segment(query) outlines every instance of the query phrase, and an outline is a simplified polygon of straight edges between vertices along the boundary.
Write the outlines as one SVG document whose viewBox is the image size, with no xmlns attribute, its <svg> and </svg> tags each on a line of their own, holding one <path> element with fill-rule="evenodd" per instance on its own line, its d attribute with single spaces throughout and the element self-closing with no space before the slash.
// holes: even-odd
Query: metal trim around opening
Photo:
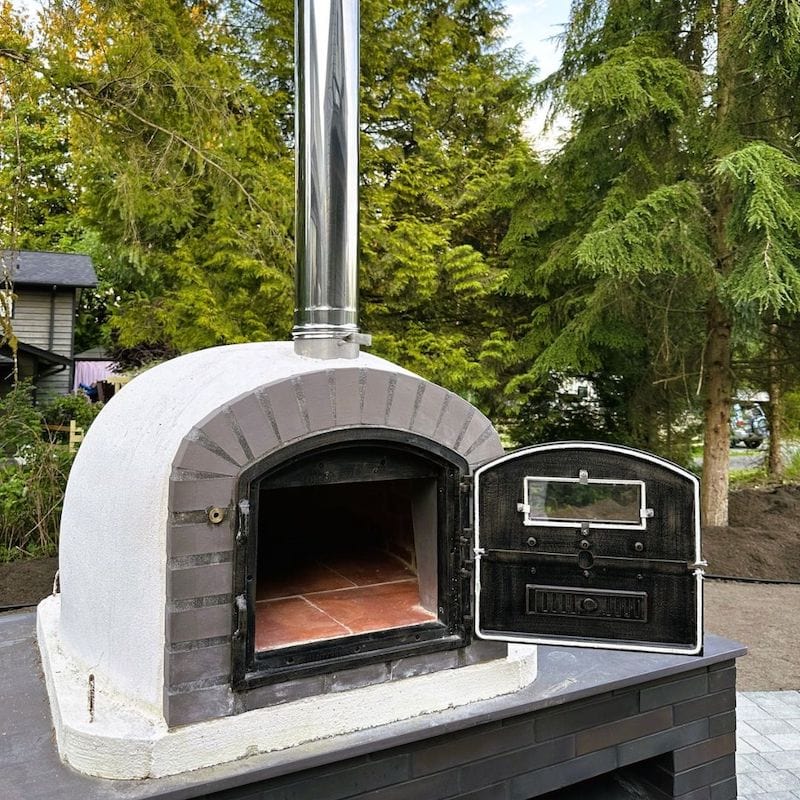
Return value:
<svg viewBox="0 0 800 800">
<path fill-rule="evenodd" d="M 305 439 L 281 449 L 242 473 L 239 480 L 238 499 L 248 504 L 249 512 L 246 522 L 240 518 L 238 524 L 247 526 L 245 535 L 239 528 L 235 533 L 234 566 L 234 607 L 232 623 L 232 686 L 234 690 L 245 691 L 260 686 L 363 666 L 374 663 L 464 647 L 470 643 L 472 633 L 466 623 L 466 611 L 469 607 L 469 583 L 461 578 L 463 551 L 458 545 L 464 521 L 459 483 L 469 468 L 465 459 L 457 453 L 425 437 L 391 429 L 363 428 L 331 431 Z M 365 445 L 410 453 L 431 464 L 437 483 L 437 544 L 439 600 L 439 621 L 274 649 L 266 657 L 255 652 L 255 598 L 258 537 L 258 487 L 261 481 L 306 457 Z"/>
</svg>

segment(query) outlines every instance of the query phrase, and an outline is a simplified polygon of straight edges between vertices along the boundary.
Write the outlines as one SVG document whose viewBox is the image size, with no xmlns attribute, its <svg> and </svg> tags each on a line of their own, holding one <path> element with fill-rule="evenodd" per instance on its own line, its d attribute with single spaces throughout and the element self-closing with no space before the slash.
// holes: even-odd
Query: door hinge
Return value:
<svg viewBox="0 0 800 800">
<path fill-rule="evenodd" d="M 459 488 L 462 493 L 471 493 L 473 488 L 473 476 L 463 476 L 459 483 Z"/>
<path fill-rule="evenodd" d="M 248 605 L 246 596 L 243 594 L 236 596 L 234 604 L 235 610 L 235 616 L 237 627 L 233 634 L 233 639 L 240 639 L 245 636 L 247 629 L 247 619 Z"/>
<path fill-rule="evenodd" d="M 249 530 L 250 503 L 248 499 L 241 499 L 238 505 L 238 527 L 236 535 L 236 540 L 238 544 L 242 544 L 247 538 Z"/>
</svg>

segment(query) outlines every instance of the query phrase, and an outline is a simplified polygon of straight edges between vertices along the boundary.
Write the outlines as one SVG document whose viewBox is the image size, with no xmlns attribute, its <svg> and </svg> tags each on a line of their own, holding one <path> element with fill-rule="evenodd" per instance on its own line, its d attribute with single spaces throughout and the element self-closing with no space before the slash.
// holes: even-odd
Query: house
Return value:
<svg viewBox="0 0 800 800">
<path fill-rule="evenodd" d="M 81 290 L 97 286 L 97 278 L 90 258 L 86 255 L 28 251 L 0 251 L 0 316 L 10 317 L 12 331 L 18 341 L 17 350 L 19 377 L 33 380 L 38 403 L 54 395 L 68 394 L 73 389 L 75 321 Z M 0 394 L 6 393 L 12 384 L 13 359 L 10 346 L 6 343 L 0 347 Z M 2 279 L 3 271 L 7 271 L 12 291 L 8 290 Z"/>
</svg>

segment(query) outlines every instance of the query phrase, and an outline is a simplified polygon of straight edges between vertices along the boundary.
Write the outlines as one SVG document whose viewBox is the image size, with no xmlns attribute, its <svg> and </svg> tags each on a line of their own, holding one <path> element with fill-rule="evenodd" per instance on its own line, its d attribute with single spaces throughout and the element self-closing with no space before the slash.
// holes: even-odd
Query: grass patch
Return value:
<svg viewBox="0 0 800 800">
<path fill-rule="evenodd" d="M 765 485 L 770 482 L 765 466 L 750 467 L 750 468 L 731 470 L 729 478 L 729 485 L 732 490 L 747 488 L 757 488 Z"/>
<path fill-rule="evenodd" d="M 793 452 L 784 469 L 784 481 L 794 483 L 800 482 L 800 451 Z"/>
</svg>

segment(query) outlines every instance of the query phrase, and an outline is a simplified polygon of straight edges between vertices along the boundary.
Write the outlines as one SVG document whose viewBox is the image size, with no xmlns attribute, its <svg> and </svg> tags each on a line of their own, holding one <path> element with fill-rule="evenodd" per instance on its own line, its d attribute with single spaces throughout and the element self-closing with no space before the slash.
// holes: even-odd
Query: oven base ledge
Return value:
<svg viewBox="0 0 800 800">
<path fill-rule="evenodd" d="M 493 661 L 305 699 L 169 729 L 161 715 L 139 706 L 104 681 L 99 666 L 96 670 L 93 697 L 94 716 L 90 722 L 88 672 L 63 650 L 59 635 L 60 599 L 56 594 L 40 602 L 37 614 L 37 634 L 59 755 L 64 762 L 83 774 L 112 779 L 157 778 L 229 762 L 261 753 L 274 752 L 320 740 L 377 727 L 516 692 L 533 682 L 537 673 L 537 650 L 535 646 L 511 646 L 507 658 Z"/>
</svg>

